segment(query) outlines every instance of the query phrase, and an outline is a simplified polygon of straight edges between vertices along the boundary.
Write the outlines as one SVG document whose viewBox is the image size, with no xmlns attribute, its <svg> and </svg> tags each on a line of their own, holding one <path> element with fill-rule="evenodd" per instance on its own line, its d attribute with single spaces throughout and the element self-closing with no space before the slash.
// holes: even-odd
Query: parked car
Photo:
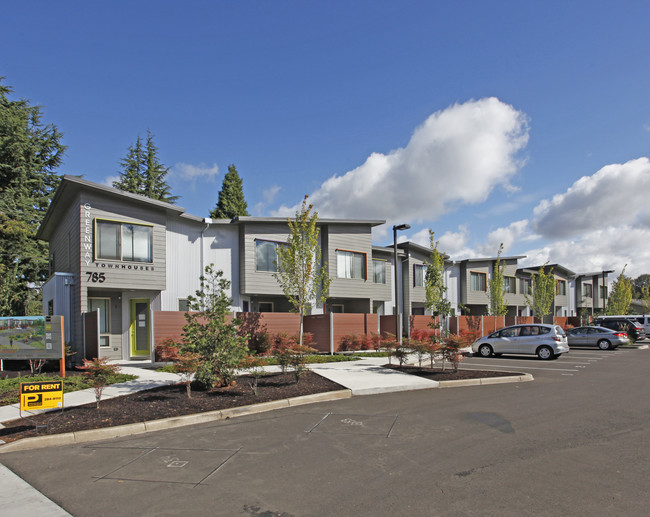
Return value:
<svg viewBox="0 0 650 517">
<path fill-rule="evenodd" d="M 645 328 L 637 322 L 627 317 L 604 317 L 598 317 L 595 322 L 595 325 L 604 327 L 619 331 L 626 332 L 631 340 L 636 341 L 646 338 Z"/>
<path fill-rule="evenodd" d="M 569 352 L 569 346 L 566 334 L 560 326 L 547 324 L 524 324 L 506 327 L 476 340 L 472 345 L 472 352 L 482 357 L 489 357 L 493 355 L 510 354 L 532 354 L 546 360 L 559 357 L 562 353 Z"/>
<path fill-rule="evenodd" d="M 566 333 L 570 347 L 579 346 L 595 346 L 602 350 L 608 350 L 617 348 L 618 346 L 628 344 L 630 340 L 626 332 L 611 329 L 599 326 L 584 326 L 567 330 Z"/>
<path fill-rule="evenodd" d="M 610 319 L 622 319 L 634 321 L 638 323 L 645 328 L 646 336 L 650 333 L 650 315 L 644 314 L 646 315 L 607 315 L 599 316 L 598 318 L 603 320 Z"/>
</svg>

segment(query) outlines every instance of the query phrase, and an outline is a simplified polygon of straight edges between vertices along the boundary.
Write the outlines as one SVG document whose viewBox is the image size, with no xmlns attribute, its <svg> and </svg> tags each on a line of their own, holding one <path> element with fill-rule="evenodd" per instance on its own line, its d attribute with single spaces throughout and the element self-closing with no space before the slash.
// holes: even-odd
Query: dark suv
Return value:
<svg viewBox="0 0 650 517">
<path fill-rule="evenodd" d="M 599 318 L 595 320 L 595 325 L 626 332 L 631 340 L 636 341 L 646 338 L 645 328 L 637 322 L 626 318 Z"/>
</svg>

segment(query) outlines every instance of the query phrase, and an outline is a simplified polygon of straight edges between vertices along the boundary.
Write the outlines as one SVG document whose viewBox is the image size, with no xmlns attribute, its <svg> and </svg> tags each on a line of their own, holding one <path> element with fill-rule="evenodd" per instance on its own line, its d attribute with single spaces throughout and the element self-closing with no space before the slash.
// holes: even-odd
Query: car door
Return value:
<svg viewBox="0 0 650 517">
<path fill-rule="evenodd" d="M 578 327 L 567 332 L 569 339 L 570 346 L 583 346 L 587 344 L 588 336 L 586 327 Z"/>
<path fill-rule="evenodd" d="M 509 327 L 511 328 L 506 328 L 500 331 L 499 339 L 493 341 L 493 348 L 495 353 L 519 353 L 518 348 L 518 343 L 520 327 Z"/>
</svg>

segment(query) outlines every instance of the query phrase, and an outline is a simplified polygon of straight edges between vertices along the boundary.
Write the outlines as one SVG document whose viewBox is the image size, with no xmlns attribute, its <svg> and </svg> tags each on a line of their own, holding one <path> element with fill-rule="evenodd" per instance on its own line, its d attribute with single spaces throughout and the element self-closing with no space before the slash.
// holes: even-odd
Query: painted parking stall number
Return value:
<svg viewBox="0 0 650 517">
<path fill-rule="evenodd" d="M 363 422 L 354 420 L 349 418 L 346 418 L 341 420 L 341 423 L 352 426 L 362 426 L 363 424 Z"/>
<path fill-rule="evenodd" d="M 183 461 L 176 457 L 168 456 L 166 456 L 160 459 L 165 464 L 167 468 L 182 468 L 186 466 L 189 462 L 190 461 Z"/>
</svg>

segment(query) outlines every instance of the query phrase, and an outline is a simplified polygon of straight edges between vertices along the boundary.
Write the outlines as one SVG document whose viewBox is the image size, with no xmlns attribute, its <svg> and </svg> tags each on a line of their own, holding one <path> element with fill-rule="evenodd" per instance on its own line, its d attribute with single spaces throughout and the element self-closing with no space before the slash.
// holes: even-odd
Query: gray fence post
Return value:
<svg viewBox="0 0 650 517">
<path fill-rule="evenodd" d="M 330 312 L 329 315 L 330 322 L 329 323 L 330 350 L 330 354 L 333 355 L 334 353 L 334 313 Z"/>
</svg>

